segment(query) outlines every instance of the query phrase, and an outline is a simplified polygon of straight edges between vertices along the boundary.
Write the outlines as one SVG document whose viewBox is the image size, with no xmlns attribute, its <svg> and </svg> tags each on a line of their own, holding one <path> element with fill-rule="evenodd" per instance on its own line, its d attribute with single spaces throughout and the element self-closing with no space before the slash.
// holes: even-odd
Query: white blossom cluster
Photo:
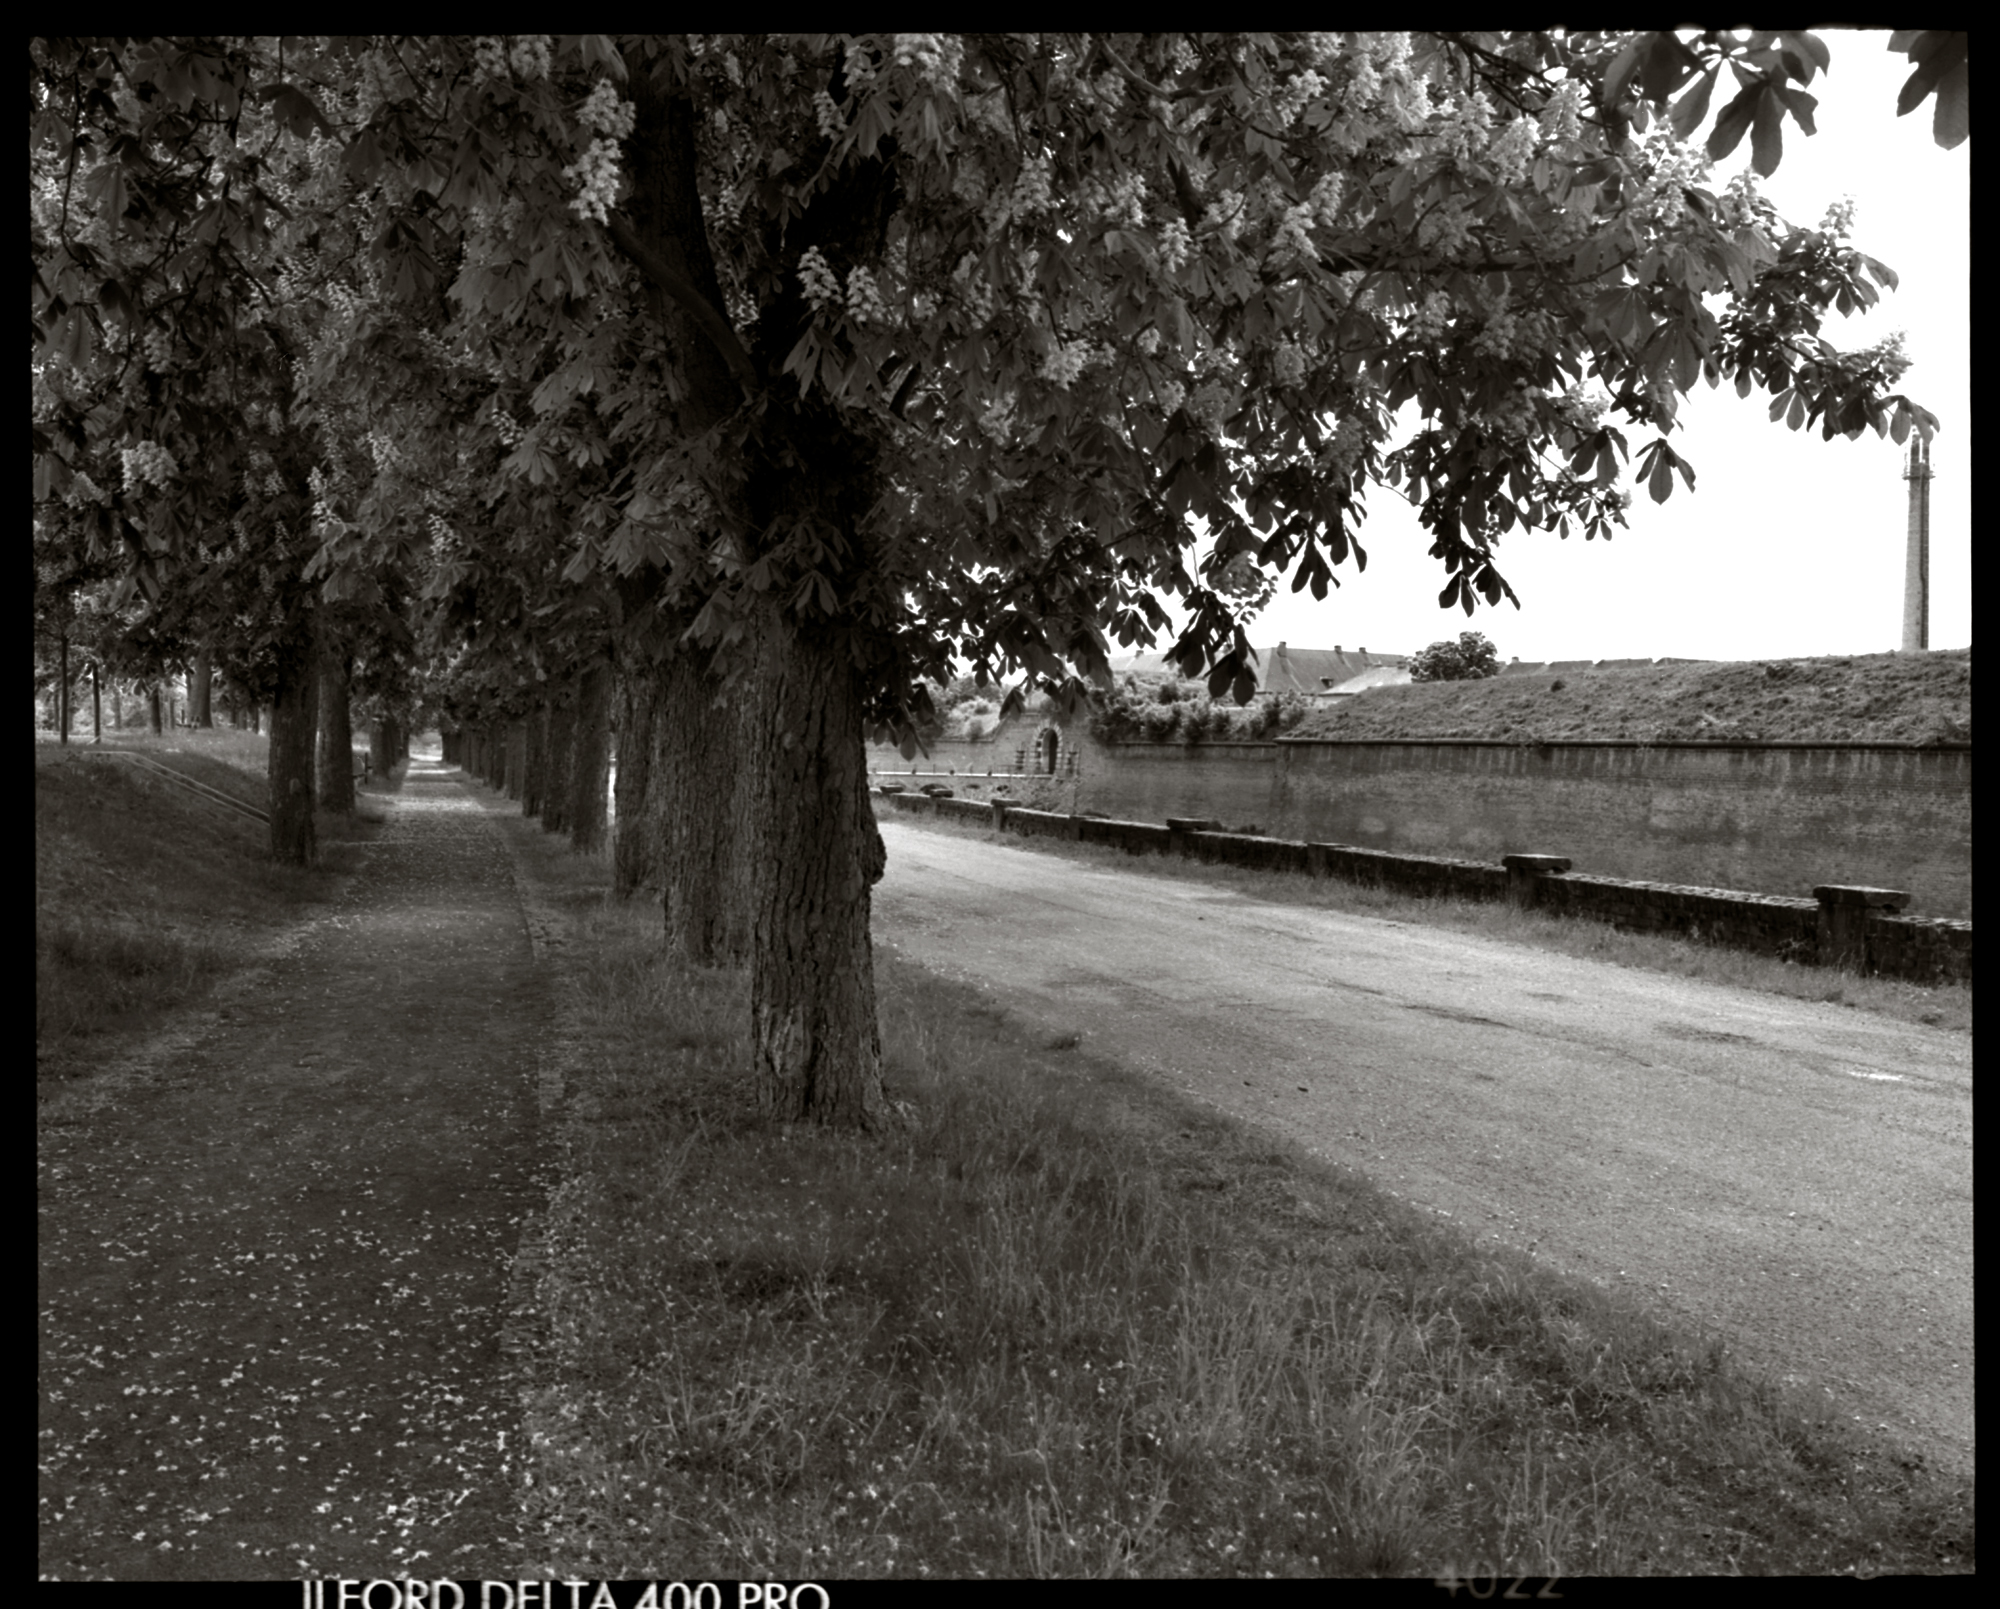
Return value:
<svg viewBox="0 0 2000 1609">
<path fill-rule="evenodd" d="M 1515 389 L 1509 397 L 1481 413 L 1478 417 L 1492 433 L 1511 440 L 1520 440 L 1532 436 L 1538 428 L 1538 416 L 1526 379 L 1515 381 Z"/>
<path fill-rule="evenodd" d="M 1310 200 L 1284 208 L 1271 240 L 1270 257 L 1275 266 L 1281 266 L 1295 260 L 1318 262 L 1318 251 L 1309 234 L 1316 217 L 1316 210 Z"/>
<path fill-rule="evenodd" d="M 1492 108 L 1482 89 L 1475 87 L 1456 96 L 1448 108 L 1440 131 L 1455 161 L 1462 163 L 1485 150 L 1491 138 Z"/>
<path fill-rule="evenodd" d="M 1130 171 L 1108 186 L 1094 179 L 1086 180 L 1076 192 L 1078 202 L 1089 213 L 1097 215 L 1116 225 L 1138 227 L 1144 224 L 1147 187 L 1144 175 Z"/>
<path fill-rule="evenodd" d="M 1065 390 L 1080 376 L 1095 354 L 1088 341 L 1078 341 L 1065 344 L 1058 340 L 1052 340 L 1040 367 L 1041 378 Z"/>
<path fill-rule="evenodd" d="M 1526 175 L 1529 163 L 1537 147 L 1540 132 L 1537 124 L 1525 117 L 1512 119 L 1487 148 L 1486 157 L 1497 179 L 1503 184 L 1511 187 L 1520 184 Z"/>
<path fill-rule="evenodd" d="M 850 270 L 846 294 L 846 305 L 849 315 L 858 323 L 864 325 L 889 323 L 889 313 L 873 274 L 866 266 L 858 265 Z"/>
<path fill-rule="evenodd" d="M 1360 418 L 1349 416 L 1341 421 L 1330 440 L 1319 456 L 1318 467 L 1345 476 L 1352 474 L 1370 440 L 1370 431 Z"/>
<path fill-rule="evenodd" d="M 177 473 L 178 467 L 172 455 L 162 446 L 154 442 L 140 442 L 134 446 L 120 449 L 124 483 L 128 489 L 137 492 L 150 483 L 165 488 Z"/>
<path fill-rule="evenodd" d="M 1503 303 L 1490 313 L 1471 345 L 1474 352 L 1495 362 L 1505 362 L 1514 351 L 1521 322 Z"/>
<path fill-rule="evenodd" d="M 1445 332 L 1451 316 L 1452 305 L 1450 300 L 1442 291 L 1431 291 L 1412 312 L 1409 319 L 1409 330 L 1420 340 L 1435 340 Z"/>
<path fill-rule="evenodd" d="M 400 462 L 403 456 L 402 451 L 392 436 L 379 428 L 368 431 L 365 438 L 371 459 L 378 470 L 387 469 Z"/>
<path fill-rule="evenodd" d="M 1628 188 L 1628 211 L 1633 215 L 1652 218 L 1668 229 L 1679 223 L 1686 212 L 1685 187 L 1705 181 L 1711 164 L 1703 147 L 1681 142 L 1666 125 L 1656 125 L 1649 134 L 1642 156 L 1642 173 Z"/>
<path fill-rule="evenodd" d="M 505 40 L 497 36 L 477 36 L 474 42 L 474 83 L 478 84 L 493 79 L 502 79 L 509 76 Z"/>
<path fill-rule="evenodd" d="M 509 44 L 508 58 L 516 74 L 524 81 L 533 82 L 546 77 L 550 71 L 552 36 L 542 35 L 512 36 Z"/>
<path fill-rule="evenodd" d="M 1227 416 L 1233 408 L 1234 398 L 1231 388 L 1219 379 L 1211 379 L 1198 386 L 1189 405 L 1189 411 L 1212 433 L 1219 433 Z"/>
<path fill-rule="evenodd" d="M 493 413 L 493 422 L 496 435 L 504 447 L 510 451 L 519 445 L 525 433 L 522 426 L 505 410 L 496 406 Z"/>
<path fill-rule="evenodd" d="M 174 354 L 174 341 L 172 335 L 162 326 L 156 324 L 147 326 L 143 339 L 144 349 L 148 368 L 153 372 L 164 375 L 173 372 L 177 366 Z"/>
<path fill-rule="evenodd" d="M 461 544 L 458 535 L 451 525 L 434 511 L 426 515 L 426 524 L 432 540 L 434 552 L 441 557 L 449 556 L 459 550 Z"/>
<path fill-rule="evenodd" d="M 977 252 L 967 251 L 953 270 L 952 279 L 960 286 L 969 320 L 976 325 L 983 325 L 991 319 L 994 303 L 994 293 L 992 288 L 978 271 L 979 260 Z"/>
<path fill-rule="evenodd" d="M 955 87 L 963 58 L 963 41 L 957 34 L 894 34 L 892 38 L 892 55 L 897 66 L 911 68 L 936 91 L 949 92 Z"/>
<path fill-rule="evenodd" d="M 978 426 L 984 434 L 997 443 L 1004 443 L 1010 434 L 1014 422 L 1016 398 L 1011 394 L 992 398 L 982 410 L 977 420 Z"/>
<path fill-rule="evenodd" d="M 839 107 L 825 87 L 821 86 L 814 91 L 813 102 L 816 122 L 821 136 L 829 140 L 836 139 L 844 129 L 845 122 Z"/>
<path fill-rule="evenodd" d="M 1281 385 L 1290 386 L 1298 384 L 1304 377 L 1306 366 L 1305 354 L 1297 344 L 1289 340 L 1278 342 L 1273 354 L 1272 371 L 1275 379 Z"/>
<path fill-rule="evenodd" d="M 1552 143 L 1575 141 L 1580 137 L 1582 96 L 1579 84 L 1574 79 L 1565 79 L 1542 106 L 1539 116 L 1544 135 Z"/>
<path fill-rule="evenodd" d="M 64 493 L 65 505 L 75 508 L 108 502 L 108 497 L 86 472 L 78 471 L 72 478 Z"/>
<path fill-rule="evenodd" d="M 997 232 L 1014 218 L 1029 217 L 1053 208 L 1049 163 L 1045 156 L 1035 154 L 1024 158 L 1009 190 L 1003 195 L 997 195 L 988 203 L 988 233 Z"/>
<path fill-rule="evenodd" d="M 1425 215 L 1419 222 L 1417 234 L 1419 244 L 1448 257 L 1462 251 L 1470 243 L 1472 219 L 1469 208 L 1463 196 L 1453 195 Z"/>
<path fill-rule="evenodd" d="M 1154 381 L 1154 393 L 1165 413 L 1171 414 L 1179 410 L 1186 398 L 1186 386 L 1178 378 L 1168 377 Z"/>
<path fill-rule="evenodd" d="M 563 176 L 577 186 L 577 192 L 568 205 L 580 218 L 601 223 L 607 221 L 609 209 L 616 199 L 619 179 L 618 147 L 615 141 L 601 134 L 594 137 L 579 159 L 563 169 Z"/>
<path fill-rule="evenodd" d="M 1192 244 L 1190 230 L 1182 217 L 1176 215 L 1168 218 L 1159 231 L 1159 258 L 1162 269 L 1168 273 L 1176 272 L 1186 261 L 1190 253 Z"/>
<path fill-rule="evenodd" d="M 1150 326 L 1136 336 L 1136 344 L 1143 355 L 1154 356 L 1160 349 L 1162 344 L 1162 336 L 1157 328 Z"/>
<path fill-rule="evenodd" d="M 1199 63 L 1199 56 L 1185 37 L 1184 37 L 1176 40 L 1171 56 L 1173 68 L 1177 73 L 1186 73 L 1194 69 Z"/>
<path fill-rule="evenodd" d="M 841 304 L 844 299 L 839 279 L 828 264 L 819 248 L 815 246 L 806 249 L 801 255 L 798 270 L 804 295 L 817 312 L 824 312 L 828 306 Z"/>
<path fill-rule="evenodd" d="M 262 489 L 267 496 L 274 498 L 283 494 L 286 488 L 283 478 L 274 467 L 265 473 L 261 483 Z"/>
<path fill-rule="evenodd" d="M 1272 105 L 1272 114 L 1281 128 L 1289 128 L 1308 104 L 1324 92 L 1328 81 L 1318 72 L 1308 69 L 1291 76 L 1274 99 Z"/>
<path fill-rule="evenodd" d="M 1820 225 L 1820 231 L 1834 239 L 1846 239 L 1851 233 L 1856 208 L 1853 198 L 1848 196 L 1829 204 Z"/>
<path fill-rule="evenodd" d="M 356 101 L 358 116 L 363 123 L 367 122 L 382 105 L 397 98 L 394 66 L 378 47 L 370 46 L 357 59 Z"/>
<path fill-rule="evenodd" d="M 636 115 L 634 106 L 620 97 L 615 87 L 608 78 L 600 78 L 593 85 L 577 112 L 577 121 L 584 127 L 615 140 L 622 140 L 631 134 Z"/>
<path fill-rule="evenodd" d="M 1580 434 L 1594 432 L 1608 404 L 1609 398 L 1599 390 L 1586 387 L 1580 383 L 1571 386 L 1563 393 L 1550 399 L 1554 412 Z"/>
</svg>

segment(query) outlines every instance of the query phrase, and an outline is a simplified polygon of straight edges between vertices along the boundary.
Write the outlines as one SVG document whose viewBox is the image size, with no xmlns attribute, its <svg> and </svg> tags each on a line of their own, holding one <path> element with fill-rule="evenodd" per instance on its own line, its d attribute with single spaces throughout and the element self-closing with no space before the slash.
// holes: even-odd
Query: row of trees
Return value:
<svg viewBox="0 0 2000 1609">
<path fill-rule="evenodd" d="M 1381 485 L 1418 504 L 1452 606 L 1511 599 L 1496 546 L 1515 525 L 1606 535 L 1622 521 L 1628 428 L 1651 430 L 1635 468 L 1655 498 L 1694 473 L 1670 445 L 1678 398 L 1701 379 L 1769 393 L 1773 415 L 1835 434 L 1936 427 L 1895 385 L 1895 351 L 1841 352 L 1818 334 L 1825 314 L 1870 306 L 1892 271 L 1851 248 L 1838 210 L 1813 228 L 1783 221 L 1748 181 L 1712 189 L 1706 164 L 1749 134 L 1766 175 L 1829 53 L 1813 34 L 1411 33 L 1407 34 L 390 36 L 38 39 L 31 43 L 31 228 L 37 527 L 69 554 L 108 566 L 149 631 L 205 641 L 272 709 L 273 850 L 309 855 L 311 823 L 293 804 L 311 755 L 323 666 L 442 719 L 471 764 L 565 809 L 554 770 L 598 765 L 593 709 L 618 705 L 620 857 L 661 880 L 668 947 L 687 960 L 746 959 L 758 1091 L 773 1113 L 868 1125 L 885 1120 L 867 921 L 884 856 L 865 791 L 864 732 L 916 742 L 934 685 L 1020 673 L 1073 706 L 1119 645 L 1149 644 L 1180 606 L 1175 662 L 1242 700 L 1253 686 L 1244 620 L 1279 579 L 1324 597 Z M 1911 31 L 1912 106 L 1934 97 L 1941 141 L 1964 137 L 1964 35 Z M 1695 145 L 1725 70 L 1737 88 Z M 1423 426 L 1399 447 L 1390 430 L 1406 404 Z"/>
</svg>

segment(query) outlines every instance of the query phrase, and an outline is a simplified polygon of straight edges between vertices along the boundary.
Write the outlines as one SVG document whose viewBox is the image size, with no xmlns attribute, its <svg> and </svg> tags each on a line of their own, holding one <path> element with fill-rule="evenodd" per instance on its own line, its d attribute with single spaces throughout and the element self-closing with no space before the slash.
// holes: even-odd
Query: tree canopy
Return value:
<svg viewBox="0 0 2000 1609">
<path fill-rule="evenodd" d="M 1771 418 L 1833 434 L 1933 432 L 1937 420 L 1895 388 L 1904 362 L 1892 348 L 1842 352 L 1820 333 L 1827 314 L 1868 308 L 1895 273 L 1852 246 L 1839 208 L 1813 226 L 1782 220 L 1749 178 L 1713 187 L 1708 164 L 1749 135 L 1757 174 L 1776 168 L 1787 116 L 1812 131 L 1811 82 L 1831 55 L 1812 33 L 880 34 L 37 39 L 30 45 L 35 497 L 150 594 L 209 555 L 260 586 L 286 643 L 302 630 L 287 589 L 359 607 L 397 596 L 433 654 L 481 699 L 615 650 L 757 684 L 758 834 L 826 833 L 834 863 L 880 869 L 853 780 L 863 724 L 914 746 L 935 684 L 1021 672 L 1068 700 L 1107 680 L 1110 648 L 1151 642 L 1180 607 L 1175 662 L 1244 702 L 1256 687 L 1244 622 L 1275 582 L 1322 597 L 1361 546 L 1370 492 L 1391 487 L 1417 504 L 1452 607 L 1514 600 L 1497 549 L 1515 527 L 1606 536 L 1623 522 L 1627 462 L 1657 500 L 1696 474 L 1671 443 L 1680 398 L 1699 382 L 1765 393 Z M 1915 68 L 1899 111 L 1935 95 L 1938 142 L 1965 137 L 1965 35 L 1897 33 Z M 833 1028 L 787 1004 L 757 1005 L 772 1057 L 807 1066 Z M 754 968 L 779 968 L 788 897 L 770 886 Z M 866 877 L 830 926 L 865 946 Z M 1725 66 L 1738 86 L 1697 145 Z M 1398 446 L 1391 426 L 1407 404 L 1422 423 Z"/>
<path fill-rule="evenodd" d="M 1481 633 L 1468 631 L 1460 634 L 1456 642 L 1445 640 L 1434 642 L 1412 657 L 1409 668 L 1413 682 L 1449 681 L 1490 678 L 1500 673 L 1499 655 L 1493 644 Z"/>
</svg>

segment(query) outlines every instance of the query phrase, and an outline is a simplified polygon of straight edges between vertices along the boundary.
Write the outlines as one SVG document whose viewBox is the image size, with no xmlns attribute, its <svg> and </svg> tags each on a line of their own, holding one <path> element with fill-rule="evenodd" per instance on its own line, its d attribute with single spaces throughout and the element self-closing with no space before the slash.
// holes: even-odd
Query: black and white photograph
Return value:
<svg viewBox="0 0 2000 1609">
<path fill-rule="evenodd" d="M 39 1579 L 258 1582 L 303 1609 L 828 1609 L 885 1580 L 1389 1578 L 1440 1597 L 1564 1598 L 1630 1576 L 1922 1577 L 1975 1571 L 1971 970 L 1969 34 L 1843 27 L 1808 30 L 30 37 Z"/>
</svg>

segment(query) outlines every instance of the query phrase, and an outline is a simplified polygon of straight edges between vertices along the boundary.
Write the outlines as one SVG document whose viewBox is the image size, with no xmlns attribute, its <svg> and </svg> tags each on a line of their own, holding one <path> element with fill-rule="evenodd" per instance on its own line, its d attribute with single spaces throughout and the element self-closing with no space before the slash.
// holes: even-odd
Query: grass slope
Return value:
<svg viewBox="0 0 2000 1609">
<path fill-rule="evenodd" d="M 39 741 L 35 747 L 36 1005 L 37 1058 L 41 1076 L 64 1076 L 85 1063 L 103 1036 L 145 1031 L 172 1009 L 200 999 L 218 982 L 255 960 L 263 943 L 328 894 L 376 816 L 364 802 L 353 820 L 322 812 L 317 819 L 323 865 L 312 872 L 272 864 L 265 828 L 122 762 Z M 127 733 L 116 742 L 262 809 L 266 795 L 264 738 L 220 730 L 157 738 Z"/>
<path fill-rule="evenodd" d="M 1606 740 L 1969 742 L 1971 726 L 1970 648 L 1944 652 L 1694 664 L 1508 675 L 1478 681 L 1419 684 L 1374 689 L 1309 714 L 1290 736 L 1346 740 L 1464 739 L 1509 741 Z"/>
</svg>

